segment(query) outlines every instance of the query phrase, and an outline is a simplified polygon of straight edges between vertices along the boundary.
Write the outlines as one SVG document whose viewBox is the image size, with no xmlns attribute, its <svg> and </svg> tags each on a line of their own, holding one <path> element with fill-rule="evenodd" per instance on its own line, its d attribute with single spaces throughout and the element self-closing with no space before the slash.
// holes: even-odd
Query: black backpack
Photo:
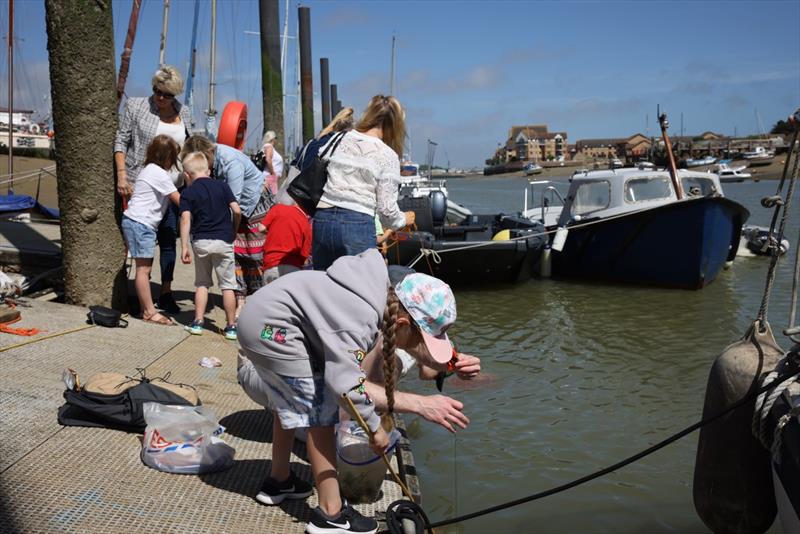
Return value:
<svg viewBox="0 0 800 534">
<path fill-rule="evenodd" d="M 63 396 L 67 402 L 58 409 L 58 422 L 66 426 L 99 427 L 142 433 L 146 426 L 143 413 L 144 402 L 155 402 L 172 405 L 194 405 L 184 397 L 157 384 L 159 380 L 166 384 L 170 384 L 162 379 L 153 379 L 157 381 L 155 382 L 143 376 L 139 378 L 130 378 L 135 384 L 118 394 L 107 395 L 98 393 L 89 392 L 84 389 L 77 391 L 70 389 L 65 390 Z M 197 405 L 203 404 L 198 399 Z M 179 384 L 183 387 L 192 387 Z"/>
<path fill-rule="evenodd" d="M 254 164 L 260 171 L 264 171 L 266 167 L 266 159 L 264 151 L 260 150 L 255 154 L 249 157 Z"/>
</svg>

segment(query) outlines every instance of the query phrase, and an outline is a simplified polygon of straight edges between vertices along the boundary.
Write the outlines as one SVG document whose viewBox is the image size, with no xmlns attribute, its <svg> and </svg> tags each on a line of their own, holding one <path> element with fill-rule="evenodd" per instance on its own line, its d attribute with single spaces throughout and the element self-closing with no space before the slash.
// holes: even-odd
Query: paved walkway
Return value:
<svg viewBox="0 0 800 534">
<path fill-rule="evenodd" d="M 22 320 L 13 326 L 43 329 L 38 336 L 27 338 L 0 333 L 0 444 L 0 531 L 5 532 L 292 532 L 302 532 L 311 510 L 317 504 L 316 493 L 304 501 L 287 501 L 279 507 L 265 507 L 253 499 L 269 469 L 271 454 L 271 422 L 269 414 L 246 396 L 236 382 L 236 343 L 225 340 L 217 330 L 225 325 L 218 291 L 210 299 L 214 308 L 207 316 L 207 331 L 201 336 L 190 336 L 180 327 L 155 326 L 133 318 L 127 330 L 92 327 L 51 337 L 87 325 L 85 308 L 30 299 L 21 306 Z M 170 380 L 195 385 L 204 404 L 213 409 L 227 430 L 221 437 L 236 450 L 235 466 L 224 472 L 200 476 L 165 474 L 146 467 L 140 462 L 141 436 L 112 430 L 60 426 L 56 419 L 57 408 L 63 403 L 61 373 L 69 366 L 85 379 L 97 372 L 108 371 L 132 375 L 141 367 L 150 378 L 170 374 Z M 178 264 L 173 287 L 183 312 L 175 318 L 184 325 L 192 319 L 193 266 Z M 402 497 L 399 487 L 387 476 L 383 488 L 383 498 L 375 504 L 356 506 L 362 513 L 379 517 L 389 503 Z M 312 480 L 304 446 L 298 442 L 292 456 L 293 469 L 300 477 Z M 38 225 L 10 226 L 0 227 L 5 243 L 17 241 L 14 231 L 29 239 Z M 220 358 L 223 367 L 212 369 L 200 367 L 197 362 L 206 355 Z M 413 465 L 408 443 L 404 441 L 401 464 Z M 413 469 L 402 469 L 410 486 L 417 487 Z M 53 237 L 43 231 L 42 235 L 51 247 Z"/>
</svg>

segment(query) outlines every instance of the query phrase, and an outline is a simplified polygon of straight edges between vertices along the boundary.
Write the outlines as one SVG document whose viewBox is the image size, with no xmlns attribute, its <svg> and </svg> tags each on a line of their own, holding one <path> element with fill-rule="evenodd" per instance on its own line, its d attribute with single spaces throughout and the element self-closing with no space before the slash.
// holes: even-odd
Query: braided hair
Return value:
<svg viewBox="0 0 800 534">
<path fill-rule="evenodd" d="M 382 329 L 383 339 L 382 354 L 383 352 L 383 368 L 385 391 L 387 400 L 388 414 L 393 413 L 394 403 L 395 378 L 396 366 L 396 324 L 397 316 L 401 305 L 393 287 L 389 287 L 387 294 L 386 308 L 384 312 Z"/>
</svg>

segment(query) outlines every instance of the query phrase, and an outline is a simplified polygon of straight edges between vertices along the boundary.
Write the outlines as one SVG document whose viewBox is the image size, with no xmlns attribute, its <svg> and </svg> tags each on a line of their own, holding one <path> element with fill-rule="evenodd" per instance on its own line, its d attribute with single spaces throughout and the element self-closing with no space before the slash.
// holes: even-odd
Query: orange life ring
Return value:
<svg viewBox="0 0 800 534">
<path fill-rule="evenodd" d="M 221 116 L 220 124 L 218 129 L 217 142 L 237 149 L 242 150 L 244 146 L 247 126 L 247 105 L 239 101 L 232 101 L 227 103 Z"/>
</svg>

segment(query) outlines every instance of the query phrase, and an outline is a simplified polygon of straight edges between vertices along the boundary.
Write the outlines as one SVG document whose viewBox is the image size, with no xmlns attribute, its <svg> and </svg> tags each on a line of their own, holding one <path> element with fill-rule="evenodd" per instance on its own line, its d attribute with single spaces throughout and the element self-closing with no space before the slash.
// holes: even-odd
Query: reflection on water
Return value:
<svg viewBox="0 0 800 534">
<path fill-rule="evenodd" d="M 484 290 L 456 290 L 459 319 L 451 332 L 461 351 L 481 355 L 484 369 L 494 378 L 478 388 L 459 388 L 446 383 L 444 391 L 464 401 L 472 425 L 455 437 L 442 429 L 407 416 L 415 435 L 413 445 L 423 492 L 423 504 L 433 521 L 483 508 L 557 486 L 618 461 L 699 420 L 708 370 L 714 358 L 730 343 L 741 337 L 760 306 L 768 258 L 741 258 L 701 292 L 542 280 Z M 446 532 L 616 532 L 705 532 L 693 509 L 691 488 L 697 433 L 620 471 L 564 493 L 467 522 Z M 490 180 L 452 180 L 447 184 L 452 197 L 477 212 L 518 211 L 522 205 L 523 178 Z M 775 193 L 776 181 L 726 185 L 726 194 L 749 207 L 752 223 L 767 225 L 771 214 L 759 205 L 760 198 Z M 794 250 L 781 263 L 769 311 L 773 330 L 780 332 L 787 324 Z M 434 385 L 407 378 L 402 386 L 418 393 L 435 393 Z M 788 235 L 794 249 L 799 224 L 795 217 Z"/>
</svg>

